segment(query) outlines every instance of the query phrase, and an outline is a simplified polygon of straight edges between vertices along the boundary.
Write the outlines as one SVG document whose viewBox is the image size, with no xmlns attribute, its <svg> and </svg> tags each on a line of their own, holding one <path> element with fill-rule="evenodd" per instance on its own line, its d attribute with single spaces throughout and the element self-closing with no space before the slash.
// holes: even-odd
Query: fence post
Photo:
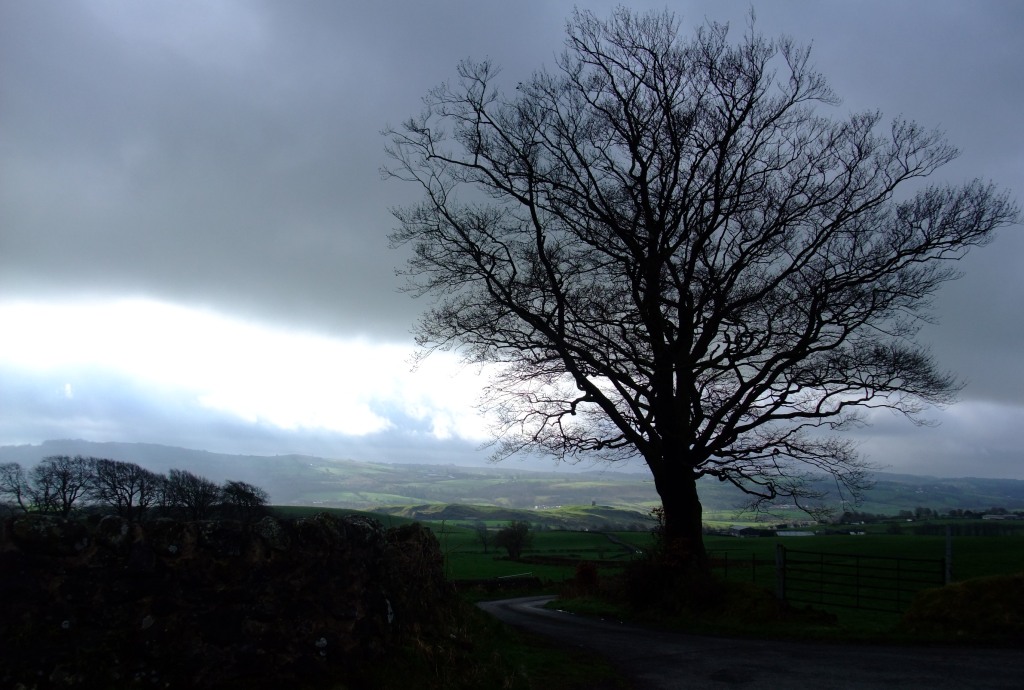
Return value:
<svg viewBox="0 0 1024 690">
<path fill-rule="evenodd" d="M 855 559 L 855 608 L 859 610 L 860 608 L 861 586 L 860 582 L 861 564 L 860 556 L 858 554 Z"/>
<path fill-rule="evenodd" d="M 896 563 L 896 603 L 895 610 L 900 612 L 901 606 L 902 582 L 900 565 L 901 561 L 897 558 Z"/>
<path fill-rule="evenodd" d="M 777 544 L 775 558 L 776 580 L 776 596 L 781 602 L 785 602 L 786 595 L 785 580 L 785 569 L 786 565 L 785 548 L 782 544 Z"/>
<path fill-rule="evenodd" d="M 952 533 L 951 526 L 948 522 L 945 527 L 945 557 L 944 584 L 948 585 L 952 583 L 953 579 L 952 572 L 952 560 L 953 556 L 952 547 Z"/>
</svg>

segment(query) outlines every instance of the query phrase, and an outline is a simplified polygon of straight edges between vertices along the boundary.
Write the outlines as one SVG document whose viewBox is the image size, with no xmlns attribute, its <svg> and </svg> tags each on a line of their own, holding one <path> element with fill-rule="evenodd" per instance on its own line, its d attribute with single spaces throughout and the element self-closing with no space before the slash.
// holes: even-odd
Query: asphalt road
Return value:
<svg viewBox="0 0 1024 690">
<path fill-rule="evenodd" d="M 527 597 L 478 604 L 484 610 L 512 626 L 557 640 L 562 644 L 596 651 L 616 667 L 640 690 L 715 688 L 827 690 L 831 689 L 888 688 L 942 690 L 1024 688 L 1024 652 L 1014 650 L 935 647 L 858 646 L 769 640 L 731 639 L 655 631 L 606 620 L 600 620 L 542 608 L 552 597 Z"/>
</svg>

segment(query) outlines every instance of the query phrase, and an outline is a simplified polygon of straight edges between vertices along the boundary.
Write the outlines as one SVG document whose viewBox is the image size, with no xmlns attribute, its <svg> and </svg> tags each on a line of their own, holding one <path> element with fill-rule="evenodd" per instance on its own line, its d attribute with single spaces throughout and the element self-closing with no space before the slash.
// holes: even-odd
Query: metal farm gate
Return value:
<svg viewBox="0 0 1024 690">
<path fill-rule="evenodd" d="M 797 603 L 834 606 L 886 612 L 902 612 L 916 593 L 923 589 L 940 586 L 946 583 L 948 574 L 946 561 L 942 559 L 921 559 L 813 552 L 789 549 L 780 544 L 776 547 L 776 585 L 778 597 L 782 600 Z"/>
</svg>

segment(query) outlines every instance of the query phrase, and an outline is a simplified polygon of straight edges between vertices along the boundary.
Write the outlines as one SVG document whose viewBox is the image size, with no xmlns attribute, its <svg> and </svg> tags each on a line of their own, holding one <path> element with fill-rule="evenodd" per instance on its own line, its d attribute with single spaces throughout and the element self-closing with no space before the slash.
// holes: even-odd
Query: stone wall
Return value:
<svg viewBox="0 0 1024 690">
<path fill-rule="evenodd" d="M 35 514 L 6 519 L 0 534 L 0 637 L 5 662 L 0 669 L 0 686 L 7 688 L 89 687 L 278 688 L 330 686 L 357 681 L 376 664 L 385 663 L 390 649 L 442 626 L 451 594 L 444 577 L 441 552 L 434 535 L 417 524 L 385 531 L 375 520 L 319 514 L 308 519 L 284 520 L 268 517 L 250 525 L 227 521 L 193 522 L 158 520 L 138 524 L 111 515 L 80 522 Z"/>
</svg>

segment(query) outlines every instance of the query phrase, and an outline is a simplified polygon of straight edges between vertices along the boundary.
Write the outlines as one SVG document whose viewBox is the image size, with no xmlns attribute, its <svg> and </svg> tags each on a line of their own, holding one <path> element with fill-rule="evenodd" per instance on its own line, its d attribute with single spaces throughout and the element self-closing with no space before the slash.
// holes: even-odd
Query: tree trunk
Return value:
<svg viewBox="0 0 1024 690">
<path fill-rule="evenodd" d="M 664 553 L 669 563 L 693 574 L 706 574 L 710 568 L 703 540 L 702 506 L 700 502 L 693 472 L 687 467 L 673 467 L 671 463 L 666 463 L 659 472 L 653 470 L 655 486 L 662 500 Z"/>
</svg>

